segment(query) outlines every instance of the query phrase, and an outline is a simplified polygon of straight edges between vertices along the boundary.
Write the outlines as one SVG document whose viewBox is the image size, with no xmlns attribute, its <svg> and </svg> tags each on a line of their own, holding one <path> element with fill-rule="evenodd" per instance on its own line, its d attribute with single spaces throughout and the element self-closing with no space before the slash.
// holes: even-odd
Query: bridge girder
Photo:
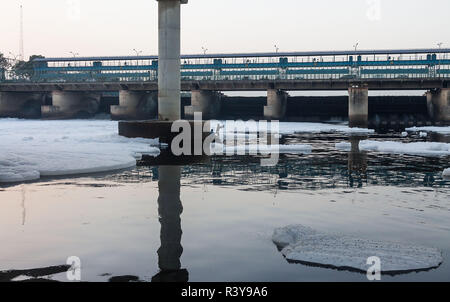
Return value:
<svg viewBox="0 0 450 302">
<path fill-rule="evenodd" d="M 238 80 L 232 81 L 228 80 L 218 81 L 181 81 L 181 91 L 203 90 L 220 91 L 266 91 L 269 89 L 275 89 L 289 91 L 315 91 L 348 90 L 349 87 L 356 85 L 363 85 L 367 86 L 369 90 L 426 90 L 447 88 L 450 87 L 450 79 L 370 79 L 361 81 L 351 80 L 260 80 L 256 81 L 248 80 Z M 18 83 L 0 83 L 0 91 L 11 92 L 49 92 L 57 90 L 66 91 L 117 91 L 121 90 L 144 91 L 158 91 L 158 83 L 154 81 L 145 82 L 141 81 L 139 82 L 93 82 L 85 83 L 81 82 L 53 83 L 38 83 L 34 82 Z"/>
</svg>

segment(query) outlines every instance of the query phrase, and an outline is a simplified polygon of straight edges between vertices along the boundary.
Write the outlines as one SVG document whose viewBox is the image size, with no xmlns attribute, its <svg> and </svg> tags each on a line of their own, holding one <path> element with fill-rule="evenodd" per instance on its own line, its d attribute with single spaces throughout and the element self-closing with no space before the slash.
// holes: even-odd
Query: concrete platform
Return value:
<svg viewBox="0 0 450 302">
<path fill-rule="evenodd" d="M 130 138 L 145 138 L 154 139 L 159 138 L 160 143 L 165 143 L 170 145 L 172 141 L 176 136 L 180 134 L 179 132 L 171 132 L 173 122 L 169 121 L 150 120 L 145 120 L 143 121 L 123 121 L 119 122 L 119 135 Z M 211 131 L 203 131 L 206 123 L 208 125 L 206 129 L 211 129 L 208 121 L 186 121 L 190 124 L 191 132 L 191 137 L 192 147 L 194 148 L 195 143 L 198 138 L 194 136 L 194 129 L 200 128 L 202 130 L 202 134 L 200 138 L 202 145 L 204 141 L 211 133 Z"/>
</svg>

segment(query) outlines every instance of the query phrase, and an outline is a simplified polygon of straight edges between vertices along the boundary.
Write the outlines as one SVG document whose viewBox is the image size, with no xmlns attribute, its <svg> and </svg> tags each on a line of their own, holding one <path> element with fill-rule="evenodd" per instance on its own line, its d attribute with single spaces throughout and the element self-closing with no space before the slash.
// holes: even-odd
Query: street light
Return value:
<svg viewBox="0 0 450 302">
<path fill-rule="evenodd" d="M 357 50 L 358 45 L 359 47 L 359 42 L 358 42 L 354 45 L 353 45 L 355 53 Z"/>
<path fill-rule="evenodd" d="M 72 51 L 68 52 L 70 53 L 74 56 L 72 57 L 75 57 L 79 55 L 79 53 L 76 53 Z"/>
<path fill-rule="evenodd" d="M 438 64 L 438 68 L 437 66 L 438 71 L 437 72 L 440 77 L 441 61 L 440 62 L 441 55 L 439 54 L 437 55 L 439 59 Z M 439 49 L 440 51 L 443 44 L 443 42 L 439 42 L 438 44 L 437 42 L 437 45 Z"/>
<path fill-rule="evenodd" d="M 277 54 L 279 50 L 279 47 L 276 45 L 274 45 L 275 51 Z"/>
<path fill-rule="evenodd" d="M 21 55 L 17 55 L 11 52 L 8 53 L 13 57 L 14 61 L 18 61 L 17 58 Z"/>
<path fill-rule="evenodd" d="M 208 50 L 207 48 L 203 47 L 202 46 L 203 53 L 205 56 Z"/>
<path fill-rule="evenodd" d="M 132 50 L 136 53 L 136 56 L 138 56 L 144 51 L 139 51 L 135 49 Z"/>
</svg>

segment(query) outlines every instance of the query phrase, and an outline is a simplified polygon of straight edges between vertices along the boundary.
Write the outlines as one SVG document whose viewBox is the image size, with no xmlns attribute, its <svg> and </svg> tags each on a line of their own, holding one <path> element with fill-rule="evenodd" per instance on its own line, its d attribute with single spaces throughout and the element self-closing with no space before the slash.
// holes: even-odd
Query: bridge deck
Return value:
<svg viewBox="0 0 450 302">
<path fill-rule="evenodd" d="M 182 90 L 190 90 L 194 87 L 215 90 L 264 90 L 272 87 L 289 90 L 338 90 L 347 89 L 349 82 L 366 82 L 370 89 L 421 89 L 440 88 L 450 80 L 450 49 L 403 49 L 398 50 L 373 50 L 309 52 L 217 54 L 187 55 L 181 56 Z M 19 90 L 38 91 L 58 87 L 62 90 L 114 90 L 130 87 L 134 90 L 156 90 L 156 82 L 158 78 L 158 56 L 124 56 L 122 57 L 92 57 L 46 58 L 35 59 L 27 70 L 0 70 L 0 82 L 4 90 Z M 12 85 L 16 81 L 20 86 Z"/>
<path fill-rule="evenodd" d="M 433 79 L 372 79 L 358 80 L 352 79 L 344 80 L 340 79 L 318 80 L 260 80 L 256 81 L 250 80 L 238 80 L 232 81 L 228 80 L 208 81 L 182 81 L 181 87 L 182 91 L 201 90 L 228 91 L 264 91 L 268 89 L 277 89 L 289 91 L 307 91 L 330 90 L 346 90 L 351 86 L 358 85 L 360 86 L 365 85 L 371 90 L 424 90 L 444 88 L 450 88 L 450 79 L 444 79 L 437 78 Z M 157 81 L 139 81 L 135 82 L 76 82 L 54 83 L 49 82 L 45 83 L 26 82 L 20 83 L 0 83 L 0 91 L 8 91 L 13 92 L 17 91 L 28 92 L 47 92 L 60 90 L 65 91 L 100 91 L 104 92 L 109 91 L 127 90 L 140 91 L 158 91 L 158 86 Z"/>
</svg>

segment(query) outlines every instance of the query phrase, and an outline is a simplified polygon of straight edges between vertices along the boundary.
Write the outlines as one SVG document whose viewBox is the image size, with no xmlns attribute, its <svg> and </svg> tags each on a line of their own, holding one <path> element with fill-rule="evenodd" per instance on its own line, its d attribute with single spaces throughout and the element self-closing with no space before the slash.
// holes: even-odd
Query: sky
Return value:
<svg viewBox="0 0 450 302">
<path fill-rule="evenodd" d="M 356 42 L 360 49 L 409 48 L 426 48 L 437 47 L 437 43 L 442 42 L 444 47 L 450 47 L 450 19 L 448 15 L 450 8 L 450 0 L 316 0 L 312 1 L 290 0 L 190 0 L 182 9 L 182 53 L 202 53 L 202 46 L 210 53 L 251 52 L 275 51 L 275 44 L 282 51 L 325 50 L 343 50 L 352 49 Z M 71 52 L 84 56 L 123 55 L 133 55 L 135 49 L 145 54 L 157 54 L 157 0 L 38 0 L 2 0 L 0 15 L 0 51 L 8 56 L 19 54 L 20 13 L 19 6 L 23 4 L 24 16 L 24 49 L 26 58 L 33 54 L 40 54 L 48 57 L 57 56 L 72 56 Z"/>
</svg>

